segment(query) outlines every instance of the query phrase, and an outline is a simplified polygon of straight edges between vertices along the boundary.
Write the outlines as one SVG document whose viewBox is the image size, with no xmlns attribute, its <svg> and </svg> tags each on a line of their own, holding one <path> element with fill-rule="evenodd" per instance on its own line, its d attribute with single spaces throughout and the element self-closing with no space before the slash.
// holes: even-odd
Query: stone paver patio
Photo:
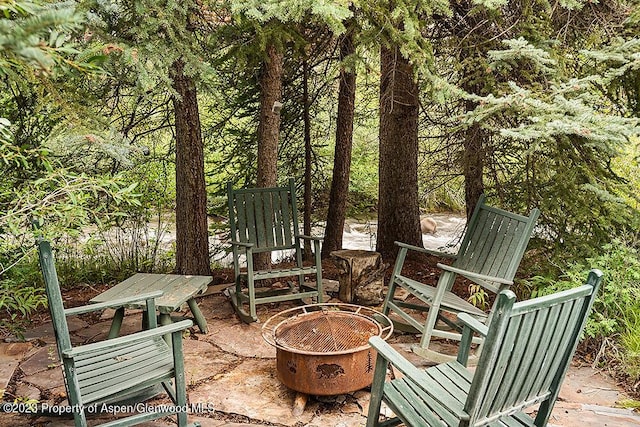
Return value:
<svg viewBox="0 0 640 427">
<path fill-rule="evenodd" d="M 209 334 L 200 334 L 194 327 L 190 336 L 184 342 L 185 362 L 189 400 L 191 404 L 200 405 L 189 417 L 190 422 L 197 421 L 204 427 L 266 425 L 288 427 L 356 427 L 365 425 L 369 394 L 367 389 L 344 395 L 310 398 L 302 415 L 294 417 L 292 410 L 295 393 L 280 383 L 275 372 L 275 349 L 263 341 L 261 334 L 261 323 L 243 324 L 236 317 L 227 298 L 220 293 L 214 293 L 197 300 L 209 325 Z M 24 343 L 0 343 L 0 389 L 5 388 L 11 378 L 15 376 L 16 390 L 11 390 L 16 396 L 27 397 L 51 404 L 64 404 L 66 395 L 61 370 L 58 363 L 51 324 L 46 324 L 27 332 L 28 341 Z M 625 397 L 613 381 L 603 374 L 588 368 L 571 367 L 550 423 L 556 426 L 600 426 L 615 427 L 640 426 L 640 416 L 628 410 L 615 408 L 617 402 Z M 90 324 L 77 318 L 69 323 L 74 342 L 80 343 L 106 336 L 112 313 L 106 312 L 98 323 Z M 73 426 L 71 418 L 36 416 L 12 413 L 0 415 L 0 426 Z M 409 344 L 415 337 L 395 335 L 389 341 L 416 364 L 426 363 L 408 351 Z M 284 303 L 275 306 L 259 305 L 259 318 L 264 321 L 272 315 L 293 305 Z M 122 329 L 123 334 L 138 330 L 141 316 L 128 311 Z M 166 421 L 145 424 L 149 426 L 173 425 L 171 419 Z M 170 402 L 167 400 L 149 400 L 148 405 Z M 93 419 L 92 423 L 99 423 L 101 419 Z M 12 401 L 5 395 L 5 401 Z"/>
</svg>

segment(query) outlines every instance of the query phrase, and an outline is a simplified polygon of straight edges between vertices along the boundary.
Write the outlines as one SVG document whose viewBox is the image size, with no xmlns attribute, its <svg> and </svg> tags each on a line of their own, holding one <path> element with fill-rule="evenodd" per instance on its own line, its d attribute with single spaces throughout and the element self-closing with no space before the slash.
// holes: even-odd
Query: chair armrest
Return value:
<svg viewBox="0 0 640 427">
<path fill-rule="evenodd" d="M 121 307 L 132 303 L 160 297 L 163 295 L 163 291 L 160 290 L 133 296 L 116 299 L 109 301 L 65 309 L 64 312 L 66 316 L 82 314 L 100 310 L 107 308 Z"/>
<path fill-rule="evenodd" d="M 512 285 L 513 281 L 507 279 L 491 276 L 480 274 L 447 265 L 438 262 L 437 267 L 446 271 L 452 272 L 460 275 L 473 281 L 475 281 L 474 279 L 483 281 L 487 282 L 498 283 L 506 285 Z"/>
<path fill-rule="evenodd" d="M 321 241 L 324 239 L 320 237 L 311 236 L 300 234 L 294 236 L 297 238 L 309 240 L 316 241 Z"/>
<path fill-rule="evenodd" d="M 463 329 L 457 356 L 457 361 L 464 366 L 467 366 L 474 332 L 486 337 L 488 330 L 488 326 L 480 322 L 470 315 L 466 313 L 459 313 L 457 316 L 459 321 L 463 324 Z"/>
<path fill-rule="evenodd" d="M 448 405 L 438 393 L 434 393 L 434 390 L 430 389 L 429 384 L 432 384 L 433 379 L 429 376 L 421 369 L 417 368 L 407 360 L 380 337 L 374 336 L 369 339 L 370 346 L 374 347 L 379 355 L 398 369 L 406 377 L 411 379 L 412 383 L 419 387 L 427 394 L 444 406 Z M 468 415 L 464 414 L 460 414 L 462 420 L 469 419 Z"/>
<path fill-rule="evenodd" d="M 247 248 L 251 248 L 255 245 L 253 243 L 249 243 L 234 241 L 230 241 L 230 243 L 231 245 L 240 246 Z"/>
<path fill-rule="evenodd" d="M 124 336 L 84 345 L 79 346 L 63 351 L 62 356 L 66 358 L 74 358 L 88 353 L 122 346 L 130 343 L 155 337 L 160 337 L 164 335 L 180 332 L 194 325 L 191 320 L 184 320 L 179 322 L 147 330 Z"/>
<path fill-rule="evenodd" d="M 479 321 L 475 318 L 467 313 L 457 313 L 458 320 L 462 323 L 464 328 L 469 328 L 473 331 L 485 337 L 488 333 L 488 326 Z"/>
<path fill-rule="evenodd" d="M 405 375 L 410 377 L 417 382 L 421 382 L 420 378 L 427 378 L 426 374 L 421 370 L 417 368 L 406 359 L 398 352 L 380 337 L 374 336 L 369 339 L 369 344 L 376 349 L 377 353 L 394 366 Z"/>
<path fill-rule="evenodd" d="M 397 241 L 393 242 L 399 247 L 435 256 L 445 258 L 456 259 L 458 255 L 449 253 L 431 250 Z"/>
</svg>

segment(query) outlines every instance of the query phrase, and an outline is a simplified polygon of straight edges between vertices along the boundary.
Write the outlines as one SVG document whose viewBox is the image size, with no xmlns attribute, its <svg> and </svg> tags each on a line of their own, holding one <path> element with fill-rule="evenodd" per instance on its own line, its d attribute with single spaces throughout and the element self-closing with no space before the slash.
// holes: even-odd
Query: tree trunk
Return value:
<svg viewBox="0 0 640 427">
<path fill-rule="evenodd" d="M 311 234 L 312 187 L 311 183 L 312 175 L 312 158 L 311 135 L 310 104 L 308 89 L 308 84 L 309 72 L 306 58 L 303 62 L 303 110 L 304 132 L 305 157 L 304 172 L 304 201 L 303 224 L 303 234 L 310 236 Z M 311 241 L 304 239 L 304 260 L 312 260 Z"/>
<path fill-rule="evenodd" d="M 331 185 L 325 233 L 322 250 L 322 258 L 328 257 L 332 251 L 342 249 L 344 224 L 345 222 L 350 173 L 356 88 L 356 73 L 347 71 L 343 67 L 340 72 L 340 81 L 337 117 L 336 142 L 334 156 L 333 175 Z M 355 47 L 353 39 L 353 30 L 346 33 L 340 40 L 340 59 L 344 60 L 348 55 L 355 53 Z"/>
<path fill-rule="evenodd" d="M 278 148 L 280 125 L 280 113 L 282 98 L 283 55 L 277 49 L 275 45 L 271 44 L 267 46 L 267 56 L 259 80 L 261 95 L 260 115 L 259 119 L 258 134 L 257 187 L 273 187 L 277 185 L 277 170 Z M 270 254 L 265 252 L 254 256 L 254 269 L 268 269 L 271 263 Z"/>
<path fill-rule="evenodd" d="M 422 247 L 419 215 L 417 171 L 418 157 L 418 85 L 414 78 L 412 66 L 400 53 L 398 48 L 381 47 L 380 117 L 380 142 L 377 249 L 385 259 L 393 258 L 397 252 L 395 240 Z"/>
<path fill-rule="evenodd" d="M 171 67 L 171 76 L 173 80 L 173 87 L 178 94 L 173 100 L 175 115 L 176 141 L 176 272 L 182 274 L 211 275 L 208 241 L 208 228 L 206 210 L 206 191 L 204 171 L 204 156 L 196 88 L 192 79 L 184 75 L 184 63 L 178 59 Z"/>
<path fill-rule="evenodd" d="M 478 124 L 474 124 L 467 130 L 464 141 L 463 166 L 463 170 L 465 182 L 465 197 L 467 220 L 469 220 L 481 195 L 484 191 L 483 177 L 484 163 L 484 158 L 483 141 L 487 136 Z"/>
</svg>

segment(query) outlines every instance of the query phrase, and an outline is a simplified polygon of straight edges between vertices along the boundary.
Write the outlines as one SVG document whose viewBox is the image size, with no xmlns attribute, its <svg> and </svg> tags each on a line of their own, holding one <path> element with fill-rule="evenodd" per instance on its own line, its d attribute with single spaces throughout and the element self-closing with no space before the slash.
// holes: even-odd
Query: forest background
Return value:
<svg viewBox="0 0 640 427">
<path fill-rule="evenodd" d="M 73 285 L 116 282 L 136 271 L 170 271 L 210 275 L 213 256 L 224 247 L 209 247 L 208 236 L 225 228 L 227 181 L 236 186 L 272 186 L 294 176 L 298 186 L 306 233 L 314 224 L 326 221 L 323 255 L 341 246 L 345 217 L 377 220 L 376 249 L 392 262 L 395 251 L 394 240 L 421 245 L 419 212 L 471 212 L 482 192 L 493 204 L 521 213 L 537 206 L 542 212 L 515 290 L 521 298 L 581 284 L 589 267 L 601 268 L 606 281 L 587 329 L 586 351 L 592 350 L 594 364 L 613 366 L 633 391 L 640 385 L 640 260 L 638 256 L 640 221 L 639 125 L 640 109 L 640 10 L 637 1 L 519 0 L 437 1 L 416 0 L 367 2 L 332 0 L 278 1 L 138 0 L 38 1 L 0 0 L 0 235 L 0 327 L 4 333 L 20 335 L 32 312 L 46 303 L 33 246 L 32 221 L 44 224 L 39 232 L 56 241 L 62 283 Z M 177 240 L 171 250 L 161 246 L 161 231 L 175 223 Z"/>
</svg>

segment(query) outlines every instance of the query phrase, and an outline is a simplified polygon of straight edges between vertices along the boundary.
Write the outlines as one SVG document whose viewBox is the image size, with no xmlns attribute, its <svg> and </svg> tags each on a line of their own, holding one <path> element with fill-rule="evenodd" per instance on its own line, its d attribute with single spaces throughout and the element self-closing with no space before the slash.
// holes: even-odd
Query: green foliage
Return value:
<svg viewBox="0 0 640 427">
<path fill-rule="evenodd" d="M 620 347 L 620 361 L 626 374 L 636 379 L 640 378 L 640 255 L 637 249 L 637 242 L 616 240 L 604 246 L 597 256 L 589 258 L 582 262 L 575 262 L 569 266 L 560 280 L 539 276 L 532 278 L 528 283 L 534 290 L 534 296 L 544 295 L 578 286 L 584 283 L 587 271 L 591 268 L 597 268 L 604 272 L 604 281 L 585 329 L 586 336 L 597 341 L 603 346 L 611 339 Z M 615 359 L 618 352 L 613 352 L 606 357 Z"/>
<path fill-rule="evenodd" d="M 596 62 L 595 71 L 602 74 L 601 82 L 599 82 L 599 88 L 620 108 L 624 114 L 640 117 L 640 38 L 635 37 L 627 40 L 619 39 L 608 45 L 596 50 L 582 50 L 581 54 Z"/>
<path fill-rule="evenodd" d="M 534 203 L 542 212 L 539 222 L 544 230 L 537 242 L 551 249 L 556 259 L 573 258 L 587 255 L 627 229 L 636 229 L 640 223 L 640 212 L 637 208 L 637 189 L 612 169 L 612 162 L 624 152 L 632 138 L 640 132 L 639 119 L 625 117 L 611 108 L 599 89 L 609 79 L 597 74 L 590 74 L 591 68 L 578 68 L 586 74 L 567 79 L 558 71 L 550 75 L 548 68 L 556 64 L 545 51 L 533 48 L 519 39 L 509 43 L 506 50 L 489 52 L 492 67 L 499 75 L 517 64 L 521 67 L 528 64 L 542 80 L 547 75 L 543 91 L 538 83 L 525 86 L 510 81 L 495 90 L 496 94 L 482 96 L 472 95 L 467 97 L 478 106 L 464 117 L 468 126 L 478 124 L 494 135 L 498 134 L 503 144 L 494 144 L 489 166 L 492 170 L 488 180 L 505 205 L 516 210 L 525 210 Z M 578 64 L 584 64 L 585 55 L 575 59 Z"/>
<path fill-rule="evenodd" d="M 349 8 L 351 1 L 340 0 L 336 1 L 314 0 L 298 1 L 300 0 L 291 1 L 271 0 L 267 1 L 261 0 L 231 2 L 231 11 L 235 14 L 241 14 L 245 17 L 263 23 L 275 20 L 285 23 L 301 22 L 310 16 L 314 19 L 324 22 L 337 35 L 345 31 L 344 21 L 353 15 L 352 11 Z"/>
<path fill-rule="evenodd" d="M 32 251 L 30 258 L 6 274 L 0 274 L 0 332 L 5 333 L 9 333 L 20 336 L 25 329 L 29 318 L 37 309 L 46 306 L 46 298 L 42 287 L 40 274 L 38 264 Z M 3 253 L 0 252 L 0 264 L 4 264 Z"/>
<path fill-rule="evenodd" d="M 63 2 L 44 5 L 38 2 L 15 0 L 3 0 L 0 4 L 0 77 L 8 76 L 15 73 L 29 72 L 35 70 L 46 73 L 53 72 L 56 66 L 73 64 L 75 66 L 81 66 L 66 59 L 69 55 L 79 52 L 69 43 L 69 34 L 78 29 L 82 21 L 82 17 L 76 11 L 72 2 Z"/>
</svg>

